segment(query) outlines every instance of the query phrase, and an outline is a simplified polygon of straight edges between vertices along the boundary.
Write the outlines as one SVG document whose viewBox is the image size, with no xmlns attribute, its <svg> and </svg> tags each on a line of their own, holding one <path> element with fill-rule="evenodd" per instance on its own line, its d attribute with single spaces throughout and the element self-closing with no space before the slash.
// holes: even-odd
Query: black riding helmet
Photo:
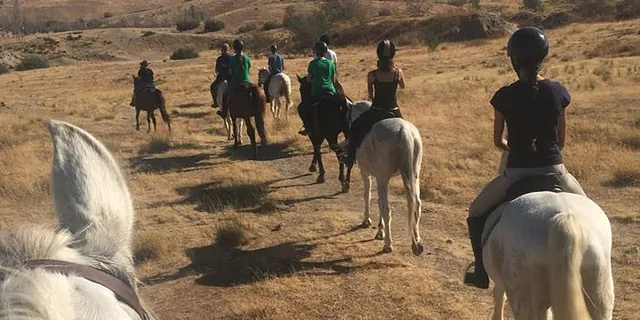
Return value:
<svg viewBox="0 0 640 320">
<path fill-rule="evenodd" d="M 328 35 L 324 34 L 319 37 L 319 41 L 323 42 L 328 45 L 330 44 Z"/>
<path fill-rule="evenodd" d="M 541 63 L 548 54 L 549 50 L 549 42 L 543 31 L 534 27 L 524 27 L 513 33 L 508 42 L 508 54 L 511 58 L 512 63 L 517 70 L 522 67 L 536 66 Z"/>
<path fill-rule="evenodd" d="M 320 56 L 321 56 L 327 53 L 328 51 L 328 47 L 326 43 L 321 41 L 319 41 L 315 43 L 314 48 L 316 54 Z"/>
<path fill-rule="evenodd" d="M 270 49 L 272 52 L 276 52 L 278 49 L 276 45 L 271 45 Z"/>
<path fill-rule="evenodd" d="M 380 60 L 387 59 L 393 59 L 395 55 L 396 51 L 395 44 L 391 41 L 389 39 L 385 39 L 381 41 L 380 41 L 377 47 L 377 55 Z"/>
<path fill-rule="evenodd" d="M 237 51 L 242 51 L 244 46 L 243 42 L 242 41 L 237 39 L 238 40 L 234 40 L 233 45 L 234 50 Z"/>
</svg>

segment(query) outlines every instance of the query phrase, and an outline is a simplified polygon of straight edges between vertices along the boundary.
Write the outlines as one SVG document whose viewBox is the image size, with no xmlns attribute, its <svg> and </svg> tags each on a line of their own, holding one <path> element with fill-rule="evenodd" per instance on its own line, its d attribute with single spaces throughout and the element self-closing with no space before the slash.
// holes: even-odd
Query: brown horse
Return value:
<svg viewBox="0 0 640 320">
<path fill-rule="evenodd" d="M 156 120 L 154 110 L 159 109 L 163 120 L 168 126 L 168 130 L 171 131 L 171 120 L 166 109 L 166 102 L 160 90 L 156 89 L 157 92 L 148 91 L 142 88 L 142 84 L 136 76 L 132 75 L 134 82 L 135 92 L 136 126 L 136 130 L 140 130 L 139 116 L 141 111 L 145 110 L 147 114 L 148 132 L 150 132 L 151 126 L 151 121 L 153 122 L 154 130 L 156 132 Z"/>
<path fill-rule="evenodd" d="M 239 138 L 241 133 L 238 131 L 236 118 L 243 119 L 246 125 L 247 133 L 250 139 L 253 150 L 253 158 L 257 160 L 257 147 L 254 128 L 250 120 L 251 116 L 255 118 L 255 123 L 262 146 L 266 146 L 268 142 L 265 129 L 264 119 L 266 108 L 266 98 L 264 94 L 255 84 L 249 83 L 238 84 L 228 95 L 227 100 L 229 114 L 232 120 L 234 136 L 234 149 L 237 149 L 240 144 Z"/>
</svg>

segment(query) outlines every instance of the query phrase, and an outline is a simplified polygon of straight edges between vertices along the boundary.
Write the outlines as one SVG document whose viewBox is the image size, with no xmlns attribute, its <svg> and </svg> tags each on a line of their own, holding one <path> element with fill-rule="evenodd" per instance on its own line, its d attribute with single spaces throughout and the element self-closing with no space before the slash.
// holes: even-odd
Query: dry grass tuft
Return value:
<svg viewBox="0 0 640 320">
<path fill-rule="evenodd" d="M 640 150 L 640 135 L 630 135 L 621 139 L 621 144 L 626 147 L 635 150 Z"/>
<path fill-rule="evenodd" d="M 632 169 L 616 168 L 613 174 L 615 176 L 610 180 L 604 183 L 605 187 L 606 186 L 617 188 L 640 187 L 640 169 Z"/>
<path fill-rule="evenodd" d="M 173 144 L 171 140 L 171 135 L 164 133 L 159 134 L 151 135 L 151 139 L 147 145 L 143 146 L 140 150 L 140 154 L 155 154 L 162 153 L 166 152 L 170 150 Z"/>
<path fill-rule="evenodd" d="M 156 260 L 163 256 L 167 251 L 167 241 L 159 229 L 155 231 L 148 231 L 140 232 L 136 235 L 134 254 L 134 261 L 137 265 Z"/>
<path fill-rule="evenodd" d="M 237 248 L 241 246 L 246 245 L 249 241 L 247 232 L 246 227 L 243 223 L 236 219 L 224 224 L 216 229 L 214 243 L 223 248 Z"/>
</svg>

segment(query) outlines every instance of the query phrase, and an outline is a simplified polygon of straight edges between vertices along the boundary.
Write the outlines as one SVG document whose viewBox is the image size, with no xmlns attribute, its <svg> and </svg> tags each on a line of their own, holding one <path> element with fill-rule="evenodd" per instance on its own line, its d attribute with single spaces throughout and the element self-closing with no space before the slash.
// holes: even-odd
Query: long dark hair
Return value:
<svg viewBox="0 0 640 320">
<path fill-rule="evenodd" d="M 382 59 L 378 60 L 377 66 L 379 70 L 386 71 L 390 72 L 394 70 L 395 66 L 395 63 L 393 59 Z"/>
</svg>

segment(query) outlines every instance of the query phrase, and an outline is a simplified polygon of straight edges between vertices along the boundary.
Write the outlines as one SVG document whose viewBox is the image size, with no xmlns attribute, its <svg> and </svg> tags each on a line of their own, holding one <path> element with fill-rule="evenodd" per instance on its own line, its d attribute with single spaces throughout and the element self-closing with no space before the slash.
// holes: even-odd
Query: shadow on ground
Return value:
<svg viewBox="0 0 640 320">
<path fill-rule="evenodd" d="M 215 245 L 193 248 L 186 250 L 186 255 L 191 259 L 191 264 L 172 274 L 162 274 L 143 279 L 144 283 L 151 285 L 179 279 L 191 275 L 201 275 L 194 283 L 201 285 L 220 287 L 229 287 L 245 285 L 266 280 L 272 278 L 283 277 L 301 273 L 305 275 L 340 275 L 360 271 L 402 267 L 406 265 L 395 263 L 385 263 L 372 261 L 355 265 L 352 257 L 346 257 L 321 261 L 302 261 L 311 257 L 312 250 L 316 248 L 317 244 L 287 242 L 270 247 L 251 250 L 235 249 L 228 249 Z"/>
<path fill-rule="evenodd" d="M 180 171 L 205 166 L 210 166 L 213 164 L 203 161 L 216 156 L 214 154 L 206 153 L 186 156 L 164 157 L 159 158 L 151 157 L 138 157 L 130 159 L 130 166 L 137 171 L 147 173 L 156 173 L 174 171 Z"/>
</svg>

